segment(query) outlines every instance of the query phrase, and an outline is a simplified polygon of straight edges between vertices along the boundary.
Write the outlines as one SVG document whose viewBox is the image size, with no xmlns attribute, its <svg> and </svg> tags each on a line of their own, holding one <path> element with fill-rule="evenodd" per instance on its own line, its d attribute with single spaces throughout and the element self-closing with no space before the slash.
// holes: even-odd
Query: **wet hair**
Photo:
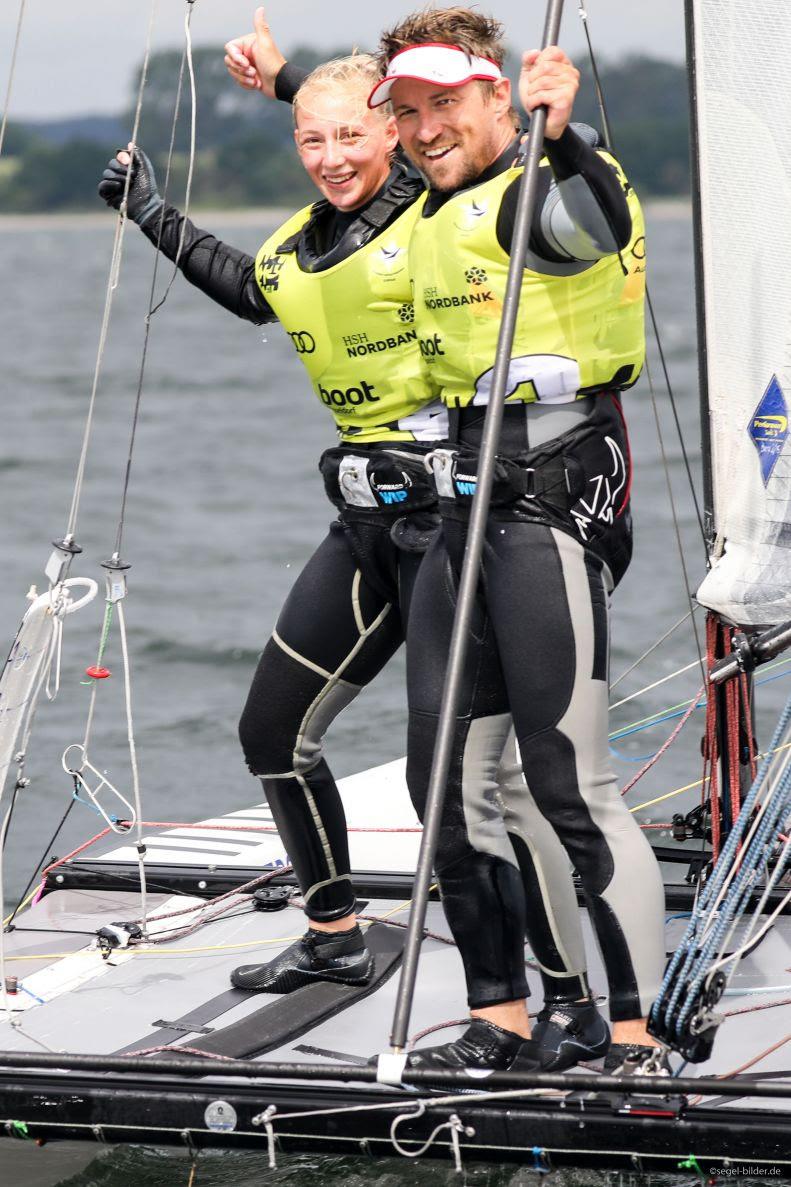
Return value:
<svg viewBox="0 0 791 1187">
<path fill-rule="evenodd" d="M 347 57 L 330 60 L 314 69 L 302 83 L 293 101 L 293 113 L 295 125 L 300 108 L 309 112 L 310 96 L 323 94 L 346 94 L 354 101 L 359 100 L 361 119 L 372 112 L 367 106 L 367 97 L 380 77 L 377 59 L 371 54 L 355 53 Z M 374 114 L 385 118 L 389 113 L 389 109 L 374 109 Z"/>
<path fill-rule="evenodd" d="M 438 43 L 457 46 L 468 54 L 491 58 L 501 69 L 505 55 L 504 26 L 498 21 L 462 6 L 437 8 L 432 5 L 410 15 L 381 35 L 378 52 L 379 68 L 383 75 L 387 72 L 387 66 L 394 55 L 401 50 L 424 43 Z"/>
</svg>

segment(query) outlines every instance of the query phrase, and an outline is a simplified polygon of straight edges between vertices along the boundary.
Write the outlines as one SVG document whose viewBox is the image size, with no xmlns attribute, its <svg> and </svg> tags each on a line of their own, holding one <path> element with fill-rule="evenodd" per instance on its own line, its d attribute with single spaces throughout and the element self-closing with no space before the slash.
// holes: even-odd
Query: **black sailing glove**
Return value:
<svg viewBox="0 0 791 1187">
<path fill-rule="evenodd" d="M 155 216 L 159 214 L 163 206 L 163 200 L 157 190 L 155 174 L 150 160 L 140 148 L 136 148 L 133 161 L 132 174 L 127 201 L 127 216 L 141 227 Z M 98 187 L 99 196 L 111 207 L 120 210 L 128 170 L 128 166 L 113 158 L 105 169 Z"/>
</svg>

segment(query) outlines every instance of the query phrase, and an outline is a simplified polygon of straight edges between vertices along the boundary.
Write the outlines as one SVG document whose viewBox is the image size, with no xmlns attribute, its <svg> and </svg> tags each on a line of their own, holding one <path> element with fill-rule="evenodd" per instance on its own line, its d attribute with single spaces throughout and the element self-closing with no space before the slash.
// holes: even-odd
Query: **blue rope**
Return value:
<svg viewBox="0 0 791 1187">
<path fill-rule="evenodd" d="M 684 1026 L 697 1003 L 697 997 L 715 959 L 722 940 L 735 919 L 745 908 L 774 845 L 779 825 L 791 808 L 791 763 L 786 763 L 754 836 L 741 858 L 740 867 L 718 908 L 714 924 L 705 940 L 701 937 L 716 901 L 732 868 L 739 846 L 751 825 L 753 810 L 766 781 L 777 749 L 791 722 L 791 698 L 789 698 L 778 722 L 770 745 L 712 873 L 702 890 L 683 939 L 670 961 L 658 996 L 651 1010 L 651 1018 L 655 1025 L 666 1033 L 671 1027 L 680 1038 Z"/>
</svg>

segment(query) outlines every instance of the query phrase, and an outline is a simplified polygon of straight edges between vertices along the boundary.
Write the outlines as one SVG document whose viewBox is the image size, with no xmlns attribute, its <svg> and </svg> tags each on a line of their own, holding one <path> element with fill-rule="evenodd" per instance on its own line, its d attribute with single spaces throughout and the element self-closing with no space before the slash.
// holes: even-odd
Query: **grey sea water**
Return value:
<svg viewBox="0 0 791 1187">
<path fill-rule="evenodd" d="M 179 278 L 153 321 L 121 552 L 130 565 L 127 607 L 136 734 L 146 820 L 188 821 L 241 807 L 260 796 L 239 755 L 236 723 L 255 664 L 289 587 L 332 517 L 315 464 L 322 449 L 335 441 L 330 418 L 309 389 L 289 340 L 279 327 L 251 328 L 213 305 Z M 50 542 L 64 532 L 88 405 L 113 236 L 113 218 L 0 219 L 0 556 L 0 649 L 10 645 L 32 583 L 42 588 Z M 704 556 L 657 355 L 652 346 L 648 371 L 625 400 L 634 460 L 635 559 L 614 600 L 612 670 L 615 677 L 689 609 L 685 582 L 694 588 L 704 572 Z M 154 252 L 134 227 L 129 227 L 101 376 L 77 529 L 82 552 L 71 572 L 103 580 L 100 564 L 113 550 L 137 384 Z M 30 787 L 23 793 L 10 831 L 5 894 L 13 901 L 40 858 L 73 789 L 59 762 L 64 746 L 82 739 L 90 689 L 82 682 L 84 669 L 95 660 L 102 619 L 101 599 L 67 621 L 61 691 L 55 703 L 41 706 L 29 751 Z M 699 446 L 691 229 L 686 207 L 649 207 L 650 285 L 687 447 L 697 474 Z M 332 728 L 326 751 L 337 776 L 400 756 L 405 738 L 403 659 L 400 655 Z M 130 786 L 117 633 L 112 632 L 105 661 L 114 675 L 102 685 L 92 739 L 93 761 L 124 789 Z M 393 1184 L 456 1181 L 439 1168 L 304 1158 L 276 1177 L 279 1183 Z M 189 1166 L 169 1155 L 138 1151 L 104 1155 L 85 1173 L 62 1169 L 69 1184 L 187 1183 Z M 628 798 L 631 806 L 660 798 L 700 778 L 700 713 L 677 744 Z M 696 660 L 695 641 L 688 622 L 613 693 L 616 701 Z M 701 682 L 698 668 L 613 711 L 613 728 L 623 728 L 693 695 Z M 253 252 L 279 220 L 273 211 L 236 218 L 201 216 L 197 221 L 235 245 Z M 196 1184 L 274 1182 L 261 1159 L 238 1156 L 201 1162 Z M 675 724 L 672 720 L 617 741 L 619 778 L 628 780 Z M 99 830 L 101 820 L 78 804 L 55 848 L 59 856 Z M 643 809 L 640 819 L 660 823 L 697 802 L 696 788 Z M 649 372 L 662 429 L 686 569 L 683 574 L 655 419 Z M 499 1185 L 534 1182 L 529 1173 L 483 1169 L 469 1173 L 468 1183 Z M 761 690 L 763 736 L 787 691 L 780 680 Z M 567 1185 L 639 1182 L 587 1173 L 563 1179 Z M 19 1182 L 35 1182 L 29 1159 Z M 683 1172 L 651 1183 L 686 1182 Z"/>
</svg>

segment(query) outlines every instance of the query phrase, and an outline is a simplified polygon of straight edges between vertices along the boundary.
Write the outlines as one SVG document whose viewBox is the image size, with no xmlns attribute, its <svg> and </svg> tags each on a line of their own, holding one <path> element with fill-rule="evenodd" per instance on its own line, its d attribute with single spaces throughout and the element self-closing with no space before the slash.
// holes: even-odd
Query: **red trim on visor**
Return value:
<svg viewBox="0 0 791 1187">
<path fill-rule="evenodd" d="M 462 53 L 469 59 L 476 57 L 491 62 L 494 67 L 501 72 L 501 68 L 496 61 L 483 54 L 471 54 L 460 46 L 448 43 L 441 43 L 427 42 L 425 43 L 417 43 L 413 45 L 405 47 L 395 53 L 388 63 L 388 69 L 398 56 L 404 53 L 420 48 L 438 48 L 451 49 Z M 385 78 L 380 81 L 386 81 Z"/>
<path fill-rule="evenodd" d="M 419 74 L 411 74 L 389 73 L 375 84 L 367 99 L 367 107 L 372 110 L 390 100 L 389 88 L 387 95 L 377 102 L 371 102 L 385 85 L 404 79 L 436 84 L 439 89 L 452 89 L 476 80 L 493 82 L 503 77 L 500 66 L 491 58 L 480 54 L 471 54 L 459 46 L 442 43 L 418 43 L 404 48 L 393 55 L 388 64 L 388 71 L 400 55 L 420 49 L 440 48 L 453 51 L 462 55 L 469 61 L 471 68 L 473 58 L 490 63 L 497 74 L 497 78 L 493 79 L 488 74 L 470 73 L 463 78 L 454 82 L 445 82 Z"/>
</svg>

